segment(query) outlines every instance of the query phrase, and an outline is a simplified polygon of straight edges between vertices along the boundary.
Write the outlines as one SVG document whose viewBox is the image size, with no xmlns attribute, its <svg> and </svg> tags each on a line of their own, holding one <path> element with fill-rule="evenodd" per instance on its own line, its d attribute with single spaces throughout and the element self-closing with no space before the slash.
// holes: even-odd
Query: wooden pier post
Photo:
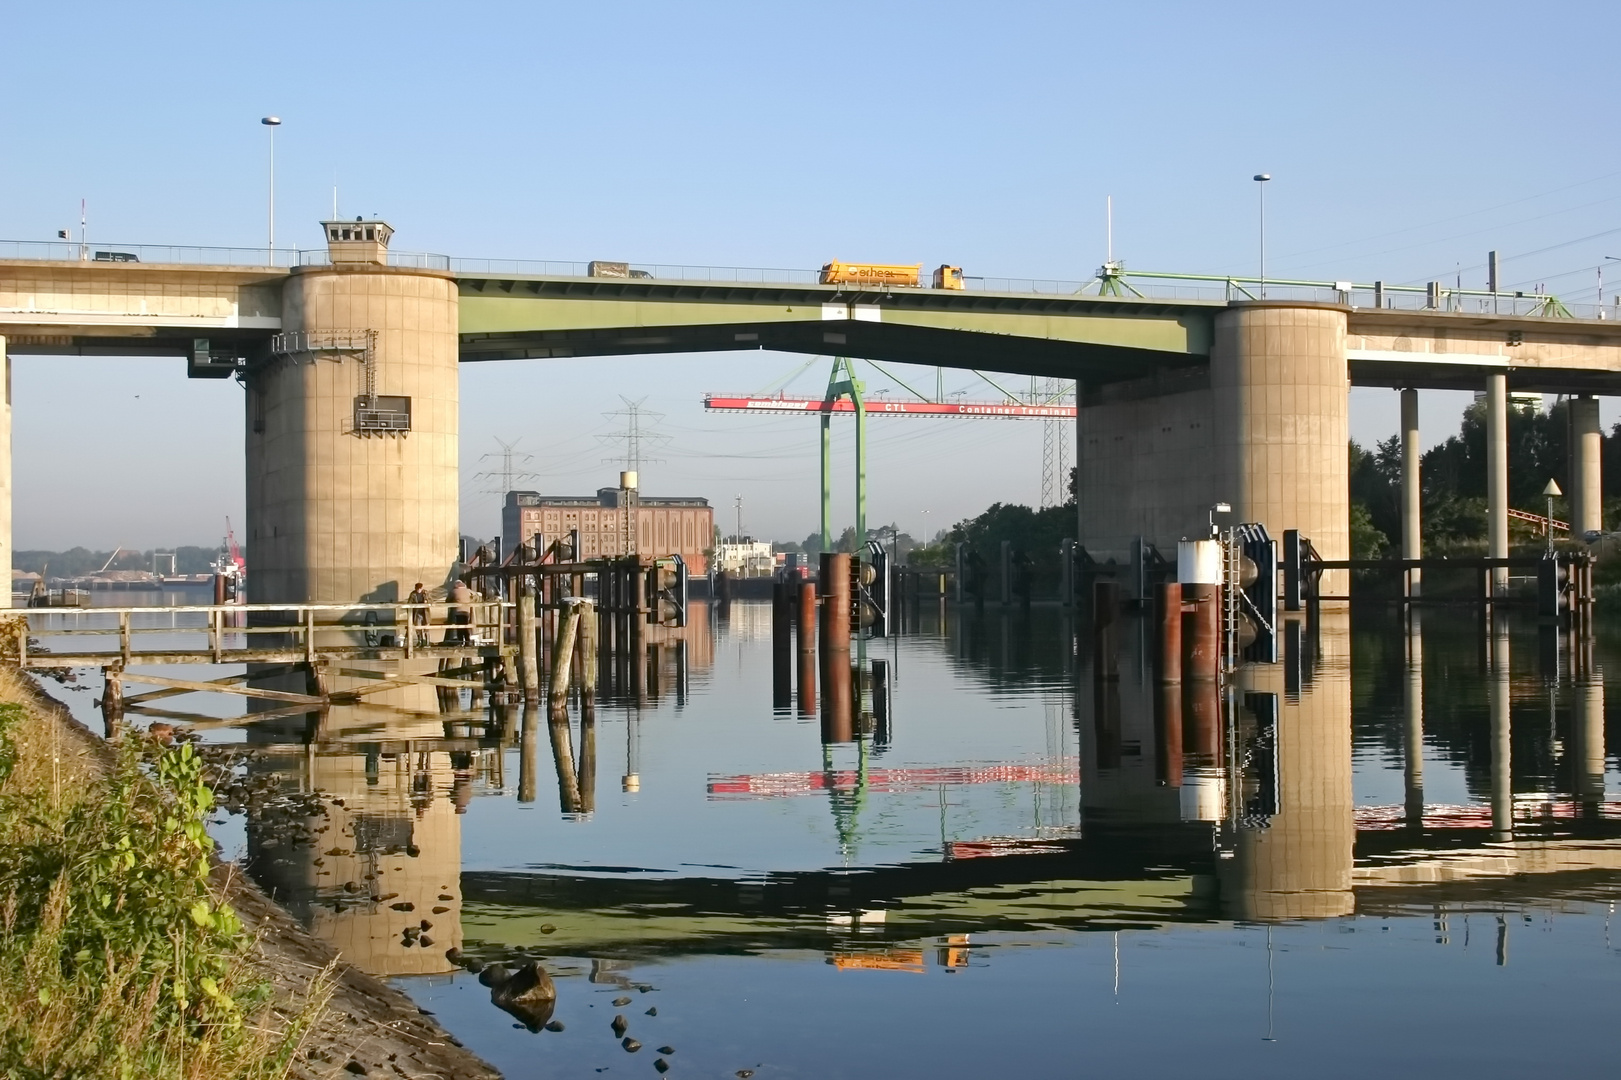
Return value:
<svg viewBox="0 0 1621 1080">
<path fill-rule="evenodd" d="M 851 621 L 850 570 L 851 556 L 847 553 L 824 553 L 821 557 L 818 591 L 821 608 L 821 648 L 825 658 L 833 653 L 848 653 L 850 648 Z"/>
<path fill-rule="evenodd" d="M 582 657 L 582 696 L 584 705 L 589 708 L 593 703 L 598 681 L 599 649 L 599 621 L 596 603 L 582 600 L 577 606 L 579 617 L 577 633 L 578 647 Z"/>
<path fill-rule="evenodd" d="M 806 580 L 799 584 L 799 599 L 797 619 L 799 710 L 802 715 L 813 715 L 816 710 L 816 654 L 817 616 L 817 588 L 814 582 Z"/>
<path fill-rule="evenodd" d="M 307 692 L 310 696 L 319 698 L 324 706 L 329 700 L 328 668 L 326 660 L 319 657 L 307 665 Z"/>
<path fill-rule="evenodd" d="M 792 665 L 793 641 L 792 582 L 780 579 L 773 582 L 773 709 L 786 709 L 792 706 Z"/>
<path fill-rule="evenodd" d="M 853 711 L 854 691 L 851 662 L 847 651 L 824 654 L 822 668 L 824 683 L 821 735 L 823 744 L 852 742 L 855 738 Z"/>
<path fill-rule="evenodd" d="M 524 703 L 535 704 L 540 700 L 540 673 L 537 653 L 536 598 L 532 589 L 525 583 L 520 589 L 518 598 L 517 631 L 518 667 Z"/>
<path fill-rule="evenodd" d="M 110 738 L 116 734 L 123 714 L 122 666 L 108 666 L 103 668 L 104 689 L 101 701 L 101 709 L 104 720 L 106 736 Z"/>
<path fill-rule="evenodd" d="M 1182 676 L 1182 589 L 1179 583 L 1160 583 L 1156 589 L 1156 618 L 1158 626 L 1158 637 L 1159 681 L 1167 683 L 1180 683 Z"/>
<path fill-rule="evenodd" d="M 579 620 L 578 604 L 567 604 L 567 610 L 554 645 L 553 662 L 549 692 L 550 706 L 555 710 L 566 707 L 573 653 Z"/>
</svg>

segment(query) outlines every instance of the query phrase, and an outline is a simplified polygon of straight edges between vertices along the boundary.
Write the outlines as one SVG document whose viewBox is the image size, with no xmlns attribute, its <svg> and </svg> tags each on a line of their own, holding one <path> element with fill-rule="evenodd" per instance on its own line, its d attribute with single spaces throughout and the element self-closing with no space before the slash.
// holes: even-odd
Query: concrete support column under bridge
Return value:
<svg viewBox="0 0 1621 1080">
<path fill-rule="evenodd" d="M 1087 385 L 1077 396 L 1078 537 L 1095 559 L 1130 560 L 1133 540 L 1139 537 L 1168 557 L 1180 539 L 1206 535 L 1211 504 L 1231 502 L 1234 520 L 1262 522 L 1276 538 L 1288 529 L 1299 529 L 1326 560 L 1348 558 L 1348 387 L 1346 337 L 1348 309 L 1337 305 L 1288 302 L 1241 302 L 1216 313 L 1209 364 L 1166 371 L 1130 381 Z M 1324 574 L 1325 595 L 1346 595 L 1345 572 Z"/>
<path fill-rule="evenodd" d="M 1261 522 L 1275 538 L 1288 529 L 1299 529 L 1326 560 L 1349 558 L 1348 378 L 1346 356 L 1347 309 L 1336 305 L 1263 302 L 1238 303 L 1216 316 L 1211 365 L 1218 473 L 1209 501 L 1230 500 L 1235 520 Z M 1346 595 L 1349 576 L 1342 570 L 1323 575 L 1323 594 Z"/>
<path fill-rule="evenodd" d="M 1486 429 L 1487 453 L 1488 552 L 1490 558 L 1506 558 L 1509 553 L 1508 492 L 1507 463 L 1508 459 L 1506 374 L 1494 373 L 1487 376 L 1487 424 Z M 1508 568 L 1499 566 L 1491 570 L 1493 596 L 1500 596 L 1507 591 Z"/>
<path fill-rule="evenodd" d="M 1400 391 L 1401 450 L 1401 558 L 1418 560 L 1422 554 L 1421 525 L 1421 450 L 1418 416 L 1418 391 L 1412 387 Z M 1414 597 L 1421 596 L 1421 569 L 1413 568 L 1406 571 L 1407 596 Z"/>
<path fill-rule="evenodd" d="M 1602 430 L 1597 399 L 1590 396 L 1571 397 L 1568 403 L 1570 430 L 1570 522 L 1572 538 L 1580 540 L 1589 532 L 1602 530 Z"/>
<path fill-rule="evenodd" d="M 265 362 L 250 370 L 247 381 L 247 530 L 253 561 L 248 594 L 252 603 L 370 601 L 402 600 L 418 580 L 432 590 L 445 586 L 456 559 L 458 534 L 458 291 L 450 274 L 386 266 L 387 225 L 363 223 L 328 223 L 332 265 L 296 267 L 283 287 L 281 347 Z"/>
</svg>

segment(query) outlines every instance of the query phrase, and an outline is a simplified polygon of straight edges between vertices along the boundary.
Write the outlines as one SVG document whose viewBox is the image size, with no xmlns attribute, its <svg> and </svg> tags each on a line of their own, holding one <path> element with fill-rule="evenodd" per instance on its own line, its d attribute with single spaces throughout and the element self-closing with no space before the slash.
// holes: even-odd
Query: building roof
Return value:
<svg viewBox="0 0 1621 1080">
<path fill-rule="evenodd" d="M 593 507 L 618 508 L 620 489 L 608 487 L 599 489 L 595 496 L 567 496 L 545 495 L 532 491 L 508 491 L 505 504 L 510 507 Z M 644 495 L 639 498 L 639 505 L 650 508 L 710 508 L 707 499 L 695 497 L 665 497 Z"/>
</svg>

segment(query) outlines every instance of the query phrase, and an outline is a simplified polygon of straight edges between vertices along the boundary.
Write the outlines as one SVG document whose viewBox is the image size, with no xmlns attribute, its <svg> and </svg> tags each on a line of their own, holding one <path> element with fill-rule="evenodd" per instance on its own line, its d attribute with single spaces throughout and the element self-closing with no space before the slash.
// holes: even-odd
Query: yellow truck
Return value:
<svg viewBox="0 0 1621 1080">
<path fill-rule="evenodd" d="M 822 266 L 819 279 L 821 284 L 922 287 L 922 264 L 867 264 L 832 261 Z M 962 290 L 965 286 L 961 267 L 943 265 L 934 271 L 932 287 L 938 289 Z"/>
</svg>

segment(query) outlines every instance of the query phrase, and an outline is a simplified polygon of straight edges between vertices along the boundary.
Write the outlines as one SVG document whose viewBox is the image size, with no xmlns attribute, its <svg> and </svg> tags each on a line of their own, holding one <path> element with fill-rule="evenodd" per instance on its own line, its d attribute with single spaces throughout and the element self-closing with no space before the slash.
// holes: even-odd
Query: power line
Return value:
<svg viewBox="0 0 1621 1080">
<path fill-rule="evenodd" d="M 1517 205 L 1521 203 L 1540 200 L 1549 196 L 1619 176 L 1621 172 L 1611 172 L 1606 174 L 1554 189 L 1476 210 L 1450 216 L 1419 224 L 1338 243 L 1286 253 L 1278 257 L 1285 260 L 1400 235 L 1457 221 Z M 1452 238 L 1438 238 L 1431 241 L 1423 241 L 1411 246 L 1420 246 L 1426 243 L 1443 243 Z M 1597 204 L 1589 203 L 1555 212 L 1560 213 Z M 1613 196 L 1598 202 L 1611 201 Z M 1318 263 L 1309 265 L 1326 265 Z"/>
</svg>

